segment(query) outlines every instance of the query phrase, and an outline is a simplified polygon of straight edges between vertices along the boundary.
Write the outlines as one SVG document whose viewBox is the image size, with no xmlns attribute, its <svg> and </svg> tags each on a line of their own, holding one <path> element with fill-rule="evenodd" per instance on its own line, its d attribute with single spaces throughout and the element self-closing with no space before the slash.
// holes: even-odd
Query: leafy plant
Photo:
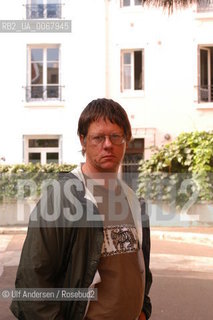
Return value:
<svg viewBox="0 0 213 320">
<path fill-rule="evenodd" d="M 39 196 L 40 194 L 42 182 L 47 179 L 56 179 L 59 172 L 69 172 L 76 166 L 69 164 L 64 164 L 60 165 L 52 163 L 44 165 L 38 164 L 33 164 L 31 163 L 26 165 L 25 164 L 7 165 L 0 165 L 0 200 L 13 198 L 15 199 L 19 196 L 18 189 L 21 183 L 25 183 L 24 192 L 24 197 L 28 197 L 31 195 L 30 190 L 30 182 L 28 185 L 25 181 L 29 181 L 36 186 L 35 195 Z"/>
<path fill-rule="evenodd" d="M 181 206 L 191 198 L 193 202 L 204 201 L 209 201 L 213 200 L 213 131 L 205 131 L 199 132 L 184 133 L 180 134 L 174 141 L 164 146 L 159 150 L 153 154 L 149 160 L 140 162 L 139 173 L 138 195 L 151 200 L 165 200 L 171 202 L 175 201 L 176 207 Z"/>
</svg>

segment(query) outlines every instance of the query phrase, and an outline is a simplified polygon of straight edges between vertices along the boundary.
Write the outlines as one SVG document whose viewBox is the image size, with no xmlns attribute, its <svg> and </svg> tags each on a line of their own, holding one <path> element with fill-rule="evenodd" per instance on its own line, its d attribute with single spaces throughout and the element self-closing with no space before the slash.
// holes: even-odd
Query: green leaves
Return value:
<svg viewBox="0 0 213 320">
<path fill-rule="evenodd" d="M 27 181 L 29 180 L 36 184 L 36 195 L 38 196 L 40 195 L 41 187 L 42 182 L 46 179 L 52 179 L 57 178 L 57 174 L 60 172 L 69 172 L 74 169 L 75 165 L 67 164 L 57 165 L 59 164 L 52 163 L 44 165 L 38 164 L 33 164 L 32 163 L 25 165 L 26 164 L 8 165 L 0 165 L 0 201 L 5 199 L 18 198 L 18 183 L 21 181 Z M 25 187 L 24 197 L 30 197 L 30 188 Z"/>
<path fill-rule="evenodd" d="M 184 203 L 187 199 L 193 195 L 195 185 L 197 186 L 198 194 L 196 201 L 206 200 L 208 201 L 213 200 L 213 131 L 205 131 L 197 132 L 182 133 L 171 143 L 164 146 L 159 150 L 153 154 L 149 161 L 141 161 L 139 169 L 139 178 L 138 195 L 142 196 L 151 200 L 155 200 L 161 198 L 162 200 L 173 201 L 175 200 L 177 206 Z M 184 191 L 182 187 L 186 179 L 191 182 Z"/>
</svg>

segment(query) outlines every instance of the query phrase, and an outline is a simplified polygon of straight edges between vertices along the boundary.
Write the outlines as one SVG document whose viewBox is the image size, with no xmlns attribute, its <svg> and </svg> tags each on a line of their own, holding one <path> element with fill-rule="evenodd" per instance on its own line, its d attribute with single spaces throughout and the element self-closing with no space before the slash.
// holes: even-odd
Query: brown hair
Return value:
<svg viewBox="0 0 213 320">
<path fill-rule="evenodd" d="M 95 121 L 101 119 L 108 120 L 112 123 L 116 124 L 124 130 L 124 134 L 128 143 L 130 141 L 132 134 L 131 130 L 131 126 L 126 112 L 120 104 L 116 102 L 111 99 L 102 98 L 100 99 L 92 100 L 85 108 L 82 112 L 79 119 L 78 124 L 78 128 L 77 132 L 79 136 L 87 137 L 87 135 L 90 124 Z"/>
</svg>

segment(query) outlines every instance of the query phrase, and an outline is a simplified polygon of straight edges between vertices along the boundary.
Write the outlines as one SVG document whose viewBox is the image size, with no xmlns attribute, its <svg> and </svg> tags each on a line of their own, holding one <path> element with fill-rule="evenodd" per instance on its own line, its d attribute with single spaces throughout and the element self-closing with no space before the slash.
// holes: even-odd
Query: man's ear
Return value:
<svg viewBox="0 0 213 320">
<path fill-rule="evenodd" d="M 86 149 L 86 140 L 84 136 L 82 135 L 80 135 L 80 140 L 82 148 L 82 155 L 85 155 Z"/>
<path fill-rule="evenodd" d="M 80 135 L 80 142 L 83 148 L 84 146 L 85 148 L 86 143 L 85 138 L 83 135 Z"/>
<path fill-rule="evenodd" d="M 86 151 L 86 140 L 84 136 L 82 135 L 79 136 L 79 137 L 82 148 L 81 152 L 83 156 L 85 155 Z"/>
</svg>

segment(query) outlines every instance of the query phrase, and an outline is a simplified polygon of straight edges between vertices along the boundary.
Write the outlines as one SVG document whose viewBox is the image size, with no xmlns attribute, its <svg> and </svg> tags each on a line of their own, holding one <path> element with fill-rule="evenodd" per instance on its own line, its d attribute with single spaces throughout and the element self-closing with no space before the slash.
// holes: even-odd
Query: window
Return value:
<svg viewBox="0 0 213 320">
<path fill-rule="evenodd" d="M 53 19 L 60 18 L 61 18 L 61 5 L 59 0 L 31 0 L 26 6 L 26 13 L 27 19 L 50 19 L 55 18 Z"/>
<path fill-rule="evenodd" d="M 121 7 L 135 6 L 142 5 L 142 0 L 121 0 Z"/>
<path fill-rule="evenodd" d="M 59 46 L 54 45 L 46 47 L 29 47 L 28 53 L 29 57 L 28 75 L 27 96 L 27 101 L 32 100 L 61 100 L 61 88 L 59 85 Z"/>
<path fill-rule="evenodd" d="M 213 11 L 213 0 L 201 0 L 203 1 L 198 1 L 197 4 L 197 11 L 200 12 L 208 12 Z"/>
<path fill-rule="evenodd" d="M 139 165 L 139 161 L 143 159 L 144 153 L 144 139 L 142 138 L 137 138 L 132 140 L 128 143 L 126 151 L 122 165 L 122 176 L 124 180 L 131 188 L 136 191 L 137 189 L 137 182 L 139 173 L 138 171 Z"/>
<path fill-rule="evenodd" d="M 200 47 L 199 50 L 199 62 L 200 66 L 199 75 L 199 89 L 198 94 L 199 98 L 199 102 L 213 102 L 213 51 L 213 46 L 211 47 Z"/>
<path fill-rule="evenodd" d="M 143 50 L 128 51 L 124 50 L 126 51 L 122 51 L 121 58 L 121 91 L 134 90 L 143 90 Z"/>
<path fill-rule="evenodd" d="M 60 143 L 61 137 L 59 136 L 25 136 L 24 139 L 24 158 L 25 163 L 39 163 L 43 164 L 52 163 L 59 163 L 61 162 L 60 157 L 61 159 L 61 148 Z"/>
</svg>

